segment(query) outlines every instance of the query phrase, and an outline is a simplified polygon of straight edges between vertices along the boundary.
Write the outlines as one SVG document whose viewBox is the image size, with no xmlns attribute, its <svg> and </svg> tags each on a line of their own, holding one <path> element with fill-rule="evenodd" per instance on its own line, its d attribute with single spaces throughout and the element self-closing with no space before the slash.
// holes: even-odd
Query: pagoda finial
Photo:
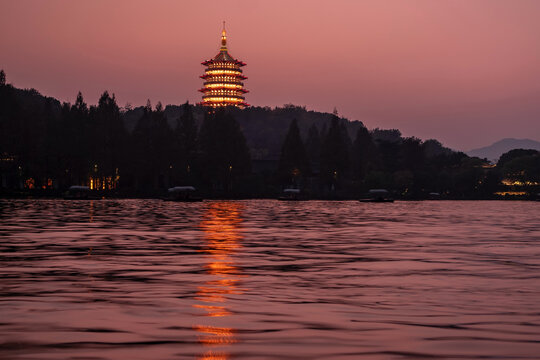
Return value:
<svg viewBox="0 0 540 360">
<path fill-rule="evenodd" d="M 227 40 L 225 26 L 225 21 L 223 21 L 223 27 L 221 41 L 221 51 L 227 51 Z"/>
</svg>

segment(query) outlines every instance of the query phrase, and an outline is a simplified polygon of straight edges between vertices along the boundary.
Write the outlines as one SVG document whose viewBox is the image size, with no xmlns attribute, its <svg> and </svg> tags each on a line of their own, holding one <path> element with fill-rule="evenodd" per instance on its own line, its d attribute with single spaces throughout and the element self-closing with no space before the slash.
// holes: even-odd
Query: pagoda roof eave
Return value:
<svg viewBox="0 0 540 360">
<path fill-rule="evenodd" d="M 241 109 L 251 106 L 250 104 L 245 102 L 233 104 L 224 102 L 222 103 L 214 103 L 212 106 L 210 103 L 206 102 L 202 101 L 204 102 L 199 102 L 195 104 L 199 106 L 210 107 L 236 107 Z"/>
<path fill-rule="evenodd" d="M 225 98 L 238 99 L 243 101 L 246 99 L 242 96 L 238 95 L 226 95 L 206 94 L 201 98 L 205 99 L 209 99 L 222 98 L 227 97 Z M 223 101 L 217 100 L 215 101 L 217 102 L 221 102 Z"/>
<path fill-rule="evenodd" d="M 202 79 L 205 79 L 216 76 L 220 76 L 218 75 L 205 74 L 198 76 Z M 248 79 L 248 77 L 241 75 L 228 75 L 231 76 L 238 78 L 236 79 L 244 80 Z"/>
<path fill-rule="evenodd" d="M 215 58 L 203 61 L 203 62 L 200 63 L 205 66 L 218 62 L 231 62 L 241 67 L 246 66 L 246 63 L 242 61 L 235 59 L 231 57 L 231 59 L 218 59 L 217 56 Z"/>
<path fill-rule="evenodd" d="M 236 86 L 234 87 L 224 86 L 228 84 L 223 83 L 221 84 L 215 84 L 221 86 L 204 87 L 198 90 L 200 91 L 221 90 L 231 90 L 238 91 L 246 93 L 250 91 L 248 90 L 247 90 L 242 87 L 238 87 Z"/>
</svg>

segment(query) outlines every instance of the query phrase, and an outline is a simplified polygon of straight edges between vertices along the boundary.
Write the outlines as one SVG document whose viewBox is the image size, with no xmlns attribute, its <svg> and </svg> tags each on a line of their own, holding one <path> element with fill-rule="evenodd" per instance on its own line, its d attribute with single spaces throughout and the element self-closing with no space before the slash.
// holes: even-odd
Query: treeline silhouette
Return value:
<svg viewBox="0 0 540 360">
<path fill-rule="evenodd" d="M 275 197 L 284 187 L 298 187 L 314 198 L 356 198 L 371 188 L 387 188 L 398 198 L 419 199 L 439 194 L 443 198 L 493 198 L 495 193 L 508 190 L 510 186 L 527 186 L 528 193 L 536 191 L 540 156 L 538 152 L 516 151 L 505 154 L 495 167 L 486 161 L 444 148 L 437 140 L 422 141 L 413 137 L 402 137 L 398 130 L 369 130 L 359 121 L 351 122 L 334 114 L 316 113 L 293 105 L 277 108 L 224 109 L 212 111 L 188 104 L 164 107 L 159 103 L 134 109 L 120 109 L 114 96 L 104 91 L 96 106 L 88 106 L 79 92 L 75 104 L 61 103 L 52 98 L 44 97 L 34 90 L 21 90 L 7 84 L 4 71 L 0 73 L 0 122 L 1 186 L 4 196 L 25 195 L 58 195 L 72 185 L 86 185 L 112 196 L 154 197 L 164 193 L 169 186 L 194 185 L 207 197 Z M 514 182 L 502 185 L 503 178 Z"/>
</svg>

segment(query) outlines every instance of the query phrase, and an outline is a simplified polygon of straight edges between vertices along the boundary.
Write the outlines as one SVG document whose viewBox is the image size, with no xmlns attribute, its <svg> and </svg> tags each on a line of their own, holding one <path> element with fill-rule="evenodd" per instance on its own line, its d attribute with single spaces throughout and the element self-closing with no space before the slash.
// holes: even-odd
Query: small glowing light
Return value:
<svg viewBox="0 0 540 360">
<path fill-rule="evenodd" d="M 495 195 L 504 196 L 520 196 L 527 195 L 527 193 L 523 191 L 506 191 L 502 192 L 496 192 Z"/>
</svg>

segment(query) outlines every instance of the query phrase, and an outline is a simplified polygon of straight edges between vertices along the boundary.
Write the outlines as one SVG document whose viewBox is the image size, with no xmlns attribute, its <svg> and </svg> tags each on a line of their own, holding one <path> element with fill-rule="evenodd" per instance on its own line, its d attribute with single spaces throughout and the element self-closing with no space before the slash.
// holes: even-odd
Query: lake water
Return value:
<svg viewBox="0 0 540 360">
<path fill-rule="evenodd" d="M 8 359 L 354 359 L 540 359 L 540 202 L 488 201 L 434 201 L 375 204 L 346 201 L 282 202 L 267 200 L 178 203 L 147 200 L 64 201 L 58 200 L 0 200 L 0 359 Z"/>
</svg>

